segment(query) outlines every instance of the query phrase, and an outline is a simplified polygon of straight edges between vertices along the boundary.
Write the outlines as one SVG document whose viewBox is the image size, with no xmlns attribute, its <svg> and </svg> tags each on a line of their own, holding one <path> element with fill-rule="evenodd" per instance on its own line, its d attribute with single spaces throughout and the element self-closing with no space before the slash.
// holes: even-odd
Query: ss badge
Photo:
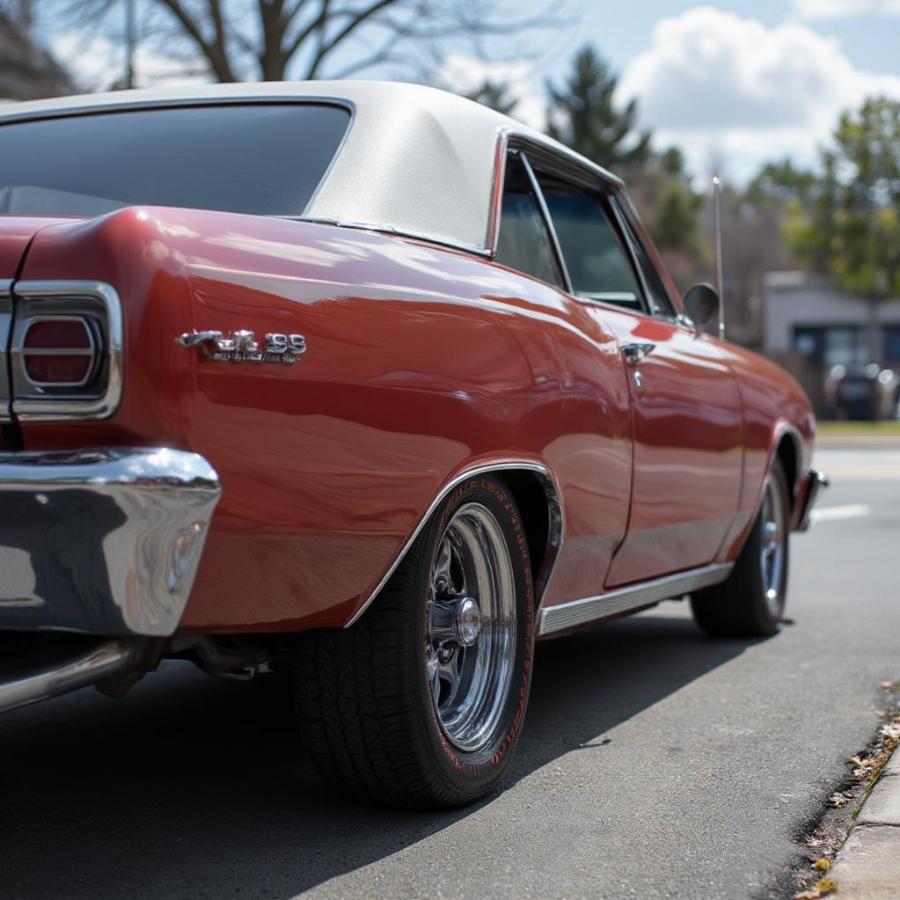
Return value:
<svg viewBox="0 0 900 900">
<path fill-rule="evenodd" d="M 239 330 L 228 334 L 218 331 L 205 331 L 185 333 L 178 338 L 179 343 L 186 347 L 199 347 L 205 357 L 212 360 L 234 362 L 269 362 L 287 364 L 293 364 L 306 350 L 306 340 L 302 334 L 266 333 L 262 348 L 253 331 Z"/>
</svg>

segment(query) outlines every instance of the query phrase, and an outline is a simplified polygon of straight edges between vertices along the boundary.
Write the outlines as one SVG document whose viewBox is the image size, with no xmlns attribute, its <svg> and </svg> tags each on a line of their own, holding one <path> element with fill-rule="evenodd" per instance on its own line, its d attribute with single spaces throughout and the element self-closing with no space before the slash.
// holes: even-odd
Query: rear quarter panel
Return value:
<svg viewBox="0 0 900 900">
<path fill-rule="evenodd" d="M 120 410 L 104 423 L 25 425 L 26 449 L 116 445 L 168 445 L 203 453 L 223 479 L 223 493 L 182 628 L 199 631 L 279 630 L 344 624 L 377 584 L 442 486 L 461 470 L 490 460 L 531 459 L 549 466 L 561 489 L 568 535 L 544 602 L 550 603 L 597 593 L 627 521 L 631 453 L 627 389 L 615 340 L 558 291 L 474 256 L 383 235 L 319 225 L 221 213 L 143 208 L 42 230 L 30 251 L 22 278 L 87 278 L 109 281 L 122 296 L 126 327 L 125 388 Z M 293 365 L 215 363 L 177 344 L 178 334 L 192 330 L 302 332 L 309 350 Z"/>
<path fill-rule="evenodd" d="M 721 557 L 728 560 L 734 560 L 740 551 L 761 501 L 765 476 L 781 441 L 790 441 L 796 457 L 795 481 L 789 487 L 795 500 L 800 489 L 802 475 L 810 468 L 815 431 L 815 418 L 806 394 L 796 381 L 776 364 L 755 353 L 722 341 L 720 345 L 737 380 L 744 412 L 743 433 L 744 458 L 739 510 L 724 542 Z"/>
</svg>

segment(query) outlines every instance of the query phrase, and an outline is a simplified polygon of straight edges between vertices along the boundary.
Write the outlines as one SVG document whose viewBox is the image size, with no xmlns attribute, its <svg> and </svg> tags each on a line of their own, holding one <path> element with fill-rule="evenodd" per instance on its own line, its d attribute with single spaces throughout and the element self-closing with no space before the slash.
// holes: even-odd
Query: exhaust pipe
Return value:
<svg viewBox="0 0 900 900">
<path fill-rule="evenodd" d="M 109 677 L 123 672 L 133 666 L 137 659 L 140 642 L 120 640 L 106 640 L 86 652 L 72 653 L 52 663 L 47 663 L 22 673 L 0 674 L 0 711 L 12 710 L 44 699 L 49 699 L 98 682 Z"/>
</svg>

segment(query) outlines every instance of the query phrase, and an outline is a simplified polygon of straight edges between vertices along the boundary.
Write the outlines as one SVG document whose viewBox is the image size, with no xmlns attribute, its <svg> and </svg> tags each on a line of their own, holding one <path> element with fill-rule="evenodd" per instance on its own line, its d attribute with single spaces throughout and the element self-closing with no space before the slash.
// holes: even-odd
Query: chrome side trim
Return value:
<svg viewBox="0 0 900 900">
<path fill-rule="evenodd" d="M 348 628 L 358 621 L 387 583 L 430 518 L 450 492 L 468 478 L 491 473 L 516 470 L 533 472 L 539 476 L 548 499 L 549 531 L 547 552 L 535 584 L 535 608 L 539 608 L 542 597 L 550 581 L 560 548 L 565 538 L 565 523 L 560 491 L 552 474 L 546 466 L 533 460 L 521 460 L 503 459 L 470 467 L 460 472 L 443 486 L 416 525 L 390 566 L 369 596 L 344 627 Z"/>
<path fill-rule="evenodd" d="M 733 563 L 710 565 L 674 574 L 610 591 L 604 594 L 558 604 L 541 610 L 538 620 L 537 635 L 542 636 L 576 627 L 589 622 L 600 620 L 679 596 L 724 581 L 732 571 Z"/>
<path fill-rule="evenodd" d="M 161 448 L 0 454 L 0 630 L 63 630 L 111 636 L 169 636 L 176 630 L 195 579 L 212 515 L 220 495 L 219 477 L 202 456 L 188 452 Z"/>
<path fill-rule="evenodd" d="M 107 386 L 100 398 L 52 397 L 13 399 L 11 408 L 15 417 L 22 421 L 34 421 L 108 418 L 115 412 L 121 399 L 122 386 L 123 323 L 120 300 L 114 288 L 102 282 L 75 280 L 47 280 L 43 281 L 18 281 L 13 284 L 13 294 L 32 310 L 36 307 L 46 306 L 47 310 L 40 315 L 67 314 L 64 300 L 73 299 L 92 302 L 102 313 L 106 342 Z M 22 338 L 30 323 L 27 308 L 24 315 L 18 309 L 14 318 L 10 352 L 12 357 L 11 370 L 15 381 L 17 371 L 24 373 L 21 349 Z M 27 380 L 22 373 L 20 380 Z"/>
<path fill-rule="evenodd" d="M 127 641 L 110 640 L 97 645 L 89 651 L 67 656 L 53 663 L 46 663 L 32 671 L 6 677 L 0 674 L 0 711 L 6 711 L 60 695 L 97 682 L 129 668 L 136 648 Z"/>
<path fill-rule="evenodd" d="M 11 399 L 7 353 L 12 321 L 12 298 L 11 294 L 12 280 L 0 280 L 0 423 L 11 421 L 10 409 Z"/>
</svg>

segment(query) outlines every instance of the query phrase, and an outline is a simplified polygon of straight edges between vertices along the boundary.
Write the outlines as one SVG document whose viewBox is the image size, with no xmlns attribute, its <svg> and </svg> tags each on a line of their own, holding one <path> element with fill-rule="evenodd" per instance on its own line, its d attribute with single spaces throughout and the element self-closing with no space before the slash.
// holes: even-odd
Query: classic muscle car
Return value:
<svg viewBox="0 0 900 900">
<path fill-rule="evenodd" d="M 524 724 L 535 641 L 689 594 L 696 622 L 711 635 L 772 635 L 784 611 L 790 531 L 803 530 L 821 477 L 810 466 L 814 419 L 802 389 L 775 365 L 702 330 L 717 315 L 718 295 L 702 284 L 681 299 L 618 179 L 561 145 L 499 114 L 438 90 L 402 84 L 316 82 L 117 93 L 7 106 L 0 119 L 0 708 L 10 708 L 89 684 L 116 695 L 167 657 L 192 659 L 213 674 L 244 677 L 274 669 L 291 679 L 302 732 L 325 779 L 370 802 L 416 807 L 456 805 L 484 796 L 502 776 Z"/>
</svg>

